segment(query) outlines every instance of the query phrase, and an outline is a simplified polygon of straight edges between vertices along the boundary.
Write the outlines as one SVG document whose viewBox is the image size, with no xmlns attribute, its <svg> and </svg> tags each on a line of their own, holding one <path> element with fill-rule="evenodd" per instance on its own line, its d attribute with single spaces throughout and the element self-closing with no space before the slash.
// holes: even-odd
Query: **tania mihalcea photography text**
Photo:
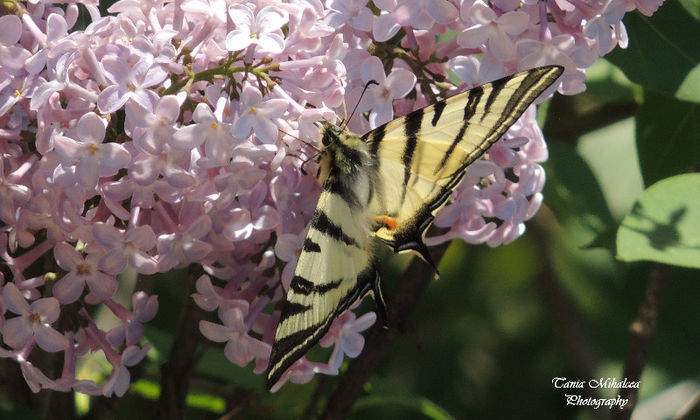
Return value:
<svg viewBox="0 0 700 420">
<path fill-rule="evenodd" d="M 639 388 L 641 382 L 637 381 L 629 381 L 626 377 L 621 380 L 611 377 L 585 380 L 577 379 L 571 380 L 565 377 L 554 377 L 551 384 L 557 389 L 564 389 L 569 390 L 580 389 L 610 389 Z M 596 409 L 605 406 L 611 409 L 615 407 L 623 408 L 628 402 L 628 399 L 622 398 L 619 394 L 612 398 L 604 398 L 586 397 L 580 394 L 572 394 L 564 393 L 566 405 L 579 406 L 590 406 Z"/>
</svg>

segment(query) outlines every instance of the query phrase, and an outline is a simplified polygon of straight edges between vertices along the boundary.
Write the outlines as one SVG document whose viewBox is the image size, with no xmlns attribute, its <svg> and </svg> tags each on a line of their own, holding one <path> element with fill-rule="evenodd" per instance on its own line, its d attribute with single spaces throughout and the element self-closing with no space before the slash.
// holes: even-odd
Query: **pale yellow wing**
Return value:
<svg viewBox="0 0 700 420">
<path fill-rule="evenodd" d="M 480 157 L 494 142 L 498 140 L 544 90 L 556 81 L 564 69 L 559 66 L 547 66 L 518 73 L 478 87 L 392 121 L 366 134 L 363 138 L 378 161 L 378 179 L 375 183 L 375 193 L 369 209 L 378 221 L 376 235 L 396 251 L 415 250 L 429 262 L 433 262 L 423 242 L 423 237 L 435 214 L 459 183 L 467 166 Z"/>
<path fill-rule="evenodd" d="M 355 208 L 340 194 L 325 190 L 321 195 L 309 229 L 281 315 L 280 323 L 277 329 L 269 362 L 267 384 L 268 389 L 279 380 L 284 371 L 307 352 L 328 330 L 333 320 L 367 292 L 379 293 L 377 273 L 372 263 L 368 248 L 370 234 L 365 213 Z"/>
</svg>

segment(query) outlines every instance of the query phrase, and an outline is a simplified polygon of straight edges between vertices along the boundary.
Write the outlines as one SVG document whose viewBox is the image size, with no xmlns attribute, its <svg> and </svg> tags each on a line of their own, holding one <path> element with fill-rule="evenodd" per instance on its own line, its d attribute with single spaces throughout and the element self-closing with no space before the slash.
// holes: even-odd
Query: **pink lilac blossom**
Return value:
<svg viewBox="0 0 700 420">
<path fill-rule="evenodd" d="M 358 318 L 353 311 L 346 311 L 333 322 L 328 332 L 319 343 L 323 347 L 329 347 L 334 346 L 333 352 L 329 360 L 329 365 L 335 369 L 339 369 L 343 361 L 344 355 L 353 358 L 357 357 L 361 352 L 364 345 L 364 337 L 360 333 L 368 328 L 376 322 L 376 314 L 373 312 L 369 312 Z"/>
<path fill-rule="evenodd" d="M 53 293 L 60 303 L 67 304 L 75 302 L 82 294 L 86 285 L 94 295 L 103 300 L 112 297 L 117 290 L 118 284 L 114 276 L 103 272 L 98 267 L 98 261 L 99 257 L 94 253 L 84 257 L 72 246 L 64 242 L 61 242 L 55 245 L 54 251 L 55 259 L 59 267 L 68 272 L 53 286 Z"/>
<path fill-rule="evenodd" d="M 233 5 L 228 11 L 232 21 L 236 27 L 233 31 L 229 32 L 226 38 L 226 49 L 232 51 L 239 51 L 247 49 L 250 45 L 255 45 L 264 51 L 275 54 L 282 52 L 285 44 L 280 30 L 282 26 L 286 21 L 286 17 L 282 11 L 273 6 L 268 6 L 261 9 L 255 15 L 251 9 L 242 5 Z"/>
<path fill-rule="evenodd" d="M 35 343 L 46 352 L 55 352 L 65 349 L 69 344 L 67 339 L 50 325 L 59 319 L 60 310 L 58 301 L 54 298 L 45 298 L 39 299 L 29 304 L 22 295 L 19 289 L 12 283 L 8 283 L 3 289 L 4 305 L 8 311 L 19 316 L 5 320 L 2 327 L 3 339 L 7 344 L 16 349 L 20 349 Z"/>
<path fill-rule="evenodd" d="M 259 89 L 247 84 L 241 91 L 240 106 L 242 110 L 237 120 L 233 125 L 232 130 L 234 137 L 241 138 L 246 138 L 251 134 L 251 130 L 255 133 L 257 138 L 264 143 L 274 143 L 278 138 L 278 127 L 273 120 L 280 117 L 285 113 L 288 103 L 283 99 L 275 99 L 263 100 L 263 96 Z"/>
<path fill-rule="evenodd" d="M 508 12 L 498 16 L 495 11 L 481 1 L 477 1 L 469 11 L 469 17 L 475 24 L 462 31 L 457 38 L 459 45 L 466 48 L 475 48 L 485 46 L 499 60 L 505 62 L 514 58 L 516 54 L 514 38 L 527 29 L 529 25 L 529 17 L 525 12 L 519 11 Z"/>
<path fill-rule="evenodd" d="M 271 346 L 254 338 L 248 334 L 250 326 L 246 324 L 246 317 L 249 312 L 249 305 L 247 301 L 239 300 L 229 305 L 225 310 L 218 314 L 224 325 L 214 323 L 207 321 L 200 321 L 200 330 L 205 337 L 216 342 L 226 342 L 224 353 L 229 360 L 239 366 L 243 367 L 255 359 L 268 357 L 271 350 Z"/>
<path fill-rule="evenodd" d="M 158 308 L 158 303 L 157 296 L 150 296 L 140 290 L 132 295 L 131 303 L 132 311 L 130 311 L 120 304 L 110 299 L 105 299 L 105 305 L 123 322 L 108 332 L 106 336 L 110 343 L 115 346 L 119 346 L 122 342 L 127 346 L 131 346 L 136 345 L 144 333 L 144 324 L 151 321 L 156 315 Z"/>
<path fill-rule="evenodd" d="M 80 118 L 75 128 L 75 134 L 71 134 L 73 138 L 66 136 L 58 135 L 54 137 L 54 148 L 63 161 L 57 169 L 63 173 L 74 173 L 76 182 L 90 191 L 96 188 L 100 177 L 106 177 L 114 175 L 118 169 L 125 167 L 132 157 L 123 145 L 115 143 L 103 143 L 107 123 L 95 113 L 87 113 Z M 64 186 L 71 187 L 72 183 Z M 68 182 L 64 176 L 64 182 Z"/>
<path fill-rule="evenodd" d="M 566 67 L 560 82 L 546 93 L 574 94 L 585 89 L 586 70 L 598 56 L 629 43 L 622 19 L 626 12 L 654 13 L 664 0 L 527 1 L 507 0 L 296 0 L 291 2 L 200 0 L 118 1 L 103 18 L 93 1 L 84 2 L 93 23 L 77 29 L 78 5 L 31 0 L 0 11 L 0 211 L 0 308 L 1 356 L 17 361 L 31 391 L 46 389 L 121 396 L 130 386 L 129 368 L 142 360 L 151 345 L 143 344 L 144 329 L 158 311 L 158 296 L 133 290 L 117 276 L 129 267 L 138 275 L 150 275 L 197 264 L 204 269 L 192 298 L 203 310 L 215 311 L 221 322 L 202 321 L 199 331 L 212 341 L 225 343 L 224 355 L 240 367 L 254 362 L 254 373 L 264 373 L 280 312 L 320 189 L 313 175 L 313 146 L 319 143 L 318 122 L 343 120 L 369 81 L 374 80 L 348 127 L 360 134 L 400 115 L 516 71 L 551 63 Z M 470 243 L 496 246 L 516 240 L 541 205 L 547 149 L 532 106 L 484 158 L 474 163 L 434 222 L 447 232 L 427 239 L 428 245 L 459 238 Z M 320 345 L 333 348 L 329 361 L 317 362 L 301 357 L 272 389 L 289 382 L 306 383 L 317 373 L 337 374 L 345 355 L 357 357 L 365 343 L 361 333 L 376 321 L 374 313 L 357 316 L 352 309 L 336 319 Z M 100 352 L 111 367 L 100 383 L 75 376 L 81 362 Z M 54 379 L 27 360 L 33 352 L 47 352 L 64 359 L 61 376 Z M 99 306 L 115 316 L 118 323 L 107 326 L 91 316 Z M 63 315 L 81 321 L 67 326 L 55 322 Z M 132 297 L 121 302 L 117 289 Z M 38 266 L 48 271 L 37 276 Z"/>
<path fill-rule="evenodd" d="M 368 87 L 362 102 L 363 107 L 358 107 L 357 112 L 363 112 L 369 108 L 369 123 L 371 128 L 375 128 L 392 120 L 394 115 L 393 104 L 394 100 L 403 98 L 412 90 L 415 84 L 417 78 L 412 73 L 405 69 L 400 68 L 395 70 L 388 76 L 385 75 L 380 59 L 374 56 L 369 56 L 361 65 L 362 80 L 366 83 L 373 81 L 377 83 Z"/>
</svg>

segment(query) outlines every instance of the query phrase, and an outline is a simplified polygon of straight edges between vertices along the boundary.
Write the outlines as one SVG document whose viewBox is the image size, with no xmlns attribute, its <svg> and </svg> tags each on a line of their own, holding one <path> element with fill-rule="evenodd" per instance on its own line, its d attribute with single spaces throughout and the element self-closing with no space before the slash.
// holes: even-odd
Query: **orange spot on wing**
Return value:
<svg viewBox="0 0 700 420">
<path fill-rule="evenodd" d="M 396 229 L 398 227 L 398 223 L 397 219 L 391 217 L 385 216 L 381 217 L 375 217 L 374 220 L 379 224 L 381 224 L 388 229 L 392 231 Z"/>
</svg>

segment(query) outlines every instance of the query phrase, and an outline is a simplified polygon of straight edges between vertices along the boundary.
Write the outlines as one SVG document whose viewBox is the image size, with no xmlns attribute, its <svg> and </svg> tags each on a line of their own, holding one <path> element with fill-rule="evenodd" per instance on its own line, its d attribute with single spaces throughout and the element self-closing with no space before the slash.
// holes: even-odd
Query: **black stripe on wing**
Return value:
<svg viewBox="0 0 700 420">
<path fill-rule="evenodd" d="M 422 124 L 424 113 L 424 109 L 420 109 L 409 114 L 405 117 L 405 134 L 407 138 L 402 158 L 402 162 L 404 166 L 404 173 L 403 188 L 401 202 L 403 203 L 405 199 L 406 191 L 411 174 L 411 168 L 418 140 L 417 136 Z"/>
<path fill-rule="evenodd" d="M 320 253 L 321 251 L 320 245 L 311 239 L 307 237 L 304 242 L 302 250 L 305 252 L 307 252 Z"/>
<path fill-rule="evenodd" d="M 432 199 L 416 210 L 408 222 L 395 231 L 391 240 L 383 239 L 396 252 L 411 250 L 418 252 L 426 261 L 434 265 L 423 239 L 424 234 L 434 219 L 433 215 L 447 200 L 453 191 L 460 183 L 464 175 L 466 167 L 483 154 L 494 142 L 500 138 L 542 92 L 555 82 L 559 76 L 563 72 L 563 68 L 558 66 L 549 66 L 531 70 L 520 82 L 508 100 L 501 115 L 484 139 L 474 150 L 467 154 L 461 163 L 461 167 L 451 175 L 451 179 L 434 194 L 430 193 Z M 478 104 L 483 98 L 484 87 L 476 87 L 467 92 L 468 99 L 464 109 L 464 122 L 435 173 L 444 166 L 464 135 L 470 119 L 474 117 Z M 486 100 L 485 108 L 486 114 L 496 100 L 499 94 L 503 95 L 503 88 L 512 78 L 523 75 L 521 73 L 492 82 L 492 90 Z"/>
<path fill-rule="evenodd" d="M 492 82 L 491 81 L 492 90 L 486 101 L 484 108 L 484 112 L 481 117 L 480 122 L 491 112 L 491 107 L 500 93 L 507 83 L 509 81 L 514 77 L 512 76 L 508 77 L 505 77 Z"/>
<path fill-rule="evenodd" d="M 442 170 L 458 145 L 463 139 L 465 133 L 476 111 L 477 106 L 483 95 L 483 88 L 479 86 L 468 91 L 468 99 L 466 104 L 465 104 L 463 116 L 463 123 L 461 127 L 441 161 L 435 169 L 434 174 L 436 174 L 441 170 Z"/>
<path fill-rule="evenodd" d="M 302 295 L 307 296 L 313 293 L 325 294 L 332 290 L 337 289 L 341 284 L 344 279 L 341 279 L 322 284 L 316 284 L 300 276 L 294 275 L 290 284 L 290 289 L 296 293 Z"/>
<path fill-rule="evenodd" d="M 316 209 L 312 218 L 311 227 L 316 230 L 348 245 L 360 248 L 360 247 L 355 239 L 345 234 L 340 226 L 334 223 L 330 219 L 323 210 Z"/>
<path fill-rule="evenodd" d="M 550 66 L 531 70 L 525 77 L 509 99 L 502 113 L 485 138 L 487 142 L 487 148 L 492 143 L 498 140 L 524 112 L 540 94 L 556 80 L 564 69 L 558 66 Z M 543 78 L 547 73 L 551 73 L 550 77 L 546 79 Z M 504 80 L 507 82 L 511 77 L 502 79 L 496 82 Z M 465 162 L 464 167 L 472 162 Z M 490 96 L 494 96 L 496 92 L 495 90 Z"/>
<path fill-rule="evenodd" d="M 439 121 L 442 115 L 442 113 L 446 105 L 446 101 L 440 101 L 435 104 L 433 108 L 434 112 L 433 117 L 431 121 L 431 126 L 435 127 Z"/>
<path fill-rule="evenodd" d="M 325 335 L 334 319 L 350 307 L 355 301 L 364 296 L 369 292 L 373 292 L 381 315 L 385 317 L 386 309 L 379 290 L 379 277 L 372 262 L 357 277 L 356 285 L 342 297 L 334 310 L 318 323 L 305 328 L 275 340 L 270 357 L 266 385 L 268 389 L 278 382 L 284 372 L 301 357 Z M 294 308 L 295 304 L 286 301 L 282 311 L 280 321 L 280 326 L 298 313 Z"/>
<path fill-rule="evenodd" d="M 386 128 L 387 124 L 384 124 L 371 131 L 368 132 L 361 137 L 364 142 L 369 142 L 370 148 L 370 152 L 372 156 L 376 156 L 380 145 L 386 134 Z"/>
<path fill-rule="evenodd" d="M 286 316 L 289 317 L 304 313 L 311 309 L 311 306 L 298 303 L 292 302 L 287 301 L 285 306 Z"/>
</svg>

